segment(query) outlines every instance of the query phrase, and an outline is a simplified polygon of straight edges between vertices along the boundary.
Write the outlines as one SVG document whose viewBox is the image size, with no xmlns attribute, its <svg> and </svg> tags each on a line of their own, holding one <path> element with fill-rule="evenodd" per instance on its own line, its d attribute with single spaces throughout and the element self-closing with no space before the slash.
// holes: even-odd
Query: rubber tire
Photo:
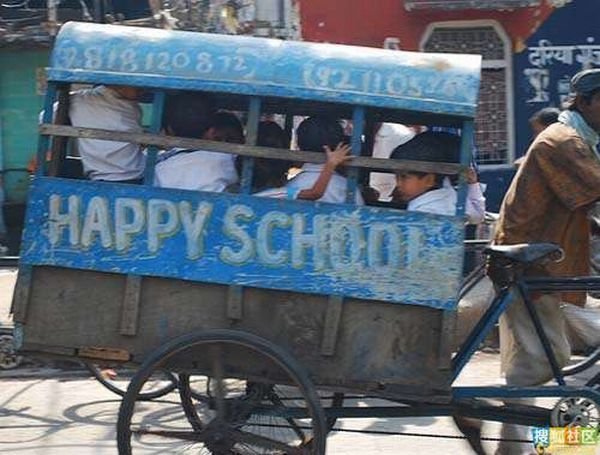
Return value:
<svg viewBox="0 0 600 455">
<path fill-rule="evenodd" d="M 222 329 L 215 329 L 183 335 L 172 340 L 155 351 L 148 356 L 132 379 L 120 406 L 117 425 L 117 438 L 118 454 L 123 455 L 131 455 L 131 431 L 129 426 L 140 390 L 147 378 L 171 356 L 195 345 L 207 343 L 230 342 L 236 343 L 261 353 L 273 359 L 281 365 L 300 388 L 312 414 L 313 426 L 313 441 L 311 445 L 314 455 L 324 455 L 326 446 L 327 426 L 325 415 L 315 388 L 307 373 L 290 354 L 278 346 L 269 341 L 255 335 L 241 331 Z M 180 395 L 184 396 L 187 388 L 190 403 L 182 403 L 186 416 L 189 411 L 185 406 L 192 406 L 188 386 L 183 392 L 180 387 Z"/>
<path fill-rule="evenodd" d="M 178 380 L 176 376 L 171 373 L 166 373 L 170 381 L 167 385 L 158 389 L 148 392 L 143 392 L 139 394 L 138 400 L 142 401 L 146 401 L 159 398 L 175 390 L 178 386 Z M 100 369 L 93 363 L 89 361 L 83 361 L 85 366 L 95 378 L 98 381 L 105 387 L 112 392 L 124 398 L 127 389 L 123 389 L 116 386 L 110 381 L 106 380 L 101 373 Z"/>
</svg>

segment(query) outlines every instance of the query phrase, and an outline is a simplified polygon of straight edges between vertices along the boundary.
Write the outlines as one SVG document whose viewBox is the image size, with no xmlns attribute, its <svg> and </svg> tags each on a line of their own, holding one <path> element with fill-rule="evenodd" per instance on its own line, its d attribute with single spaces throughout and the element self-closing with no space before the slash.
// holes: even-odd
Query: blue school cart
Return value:
<svg viewBox="0 0 600 455">
<path fill-rule="evenodd" d="M 456 216 L 442 216 L 378 207 L 260 198 L 251 195 L 254 158 L 322 163 L 324 154 L 255 147 L 257 127 L 262 114 L 279 114 L 289 131 L 295 117 L 324 113 L 352 121 L 353 158 L 348 167 L 347 201 L 354 201 L 364 170 L 395 171 L 406 169 L 456 174 L 469 163 L 480 76 L 480 56 L 423 53 L 71 22 L 60 29 L 52 54 L 38 156 L 39 166 L 30 191 L 13 312 L 20 351 L 139 366 L 121 404 L 117 434 L 120 455 L 154 447 L 158 452 L 234 454 L 251 453 L 324 454 L 327 435 L 339 417 L 456 415 L 538 425 L 565 423 L 568 417 L 587 425 L 600 400 L 593 382 L 584 387 L 567 387 L 558 368 L 559 385 L 542 388 L 456 387 L 452 383 L 523 282 L 515 279 L 506 286 L 466 343 L 453 355 L 455 311 L 462 278 L 465 186 L 461 182 Z M 151 127 L 141 134 L 72 127 L 68 123 L 68 94 L 74 83 L 140 86 L 152 94 Z M 237 154 L 244 161 L 239 194 L 182 191 L 152 186 L 157 150 L 174 146 Z M 360 156 L 378 121 L 460 128 L 463 148 L 460 163 L 411 163 Z M 221 107 L 246 114 L 246 145 L 228 144 L 160 134 L 163 103 L 170 92 L 209 92 Z M 148 149 L 145 185 L 132 185 L 65 178 L 67 142 L 76 137 L 141 143 Z M 177 376 L 177 400 L 139 403 L 144 384 L 159 370 Z M 545 245 L 518 250 L 494 251 L 516 267 L 552 256 L 557 248 Z M 487 400 L 526 396 L 552 396 L 562 401 L 553 408 L 516 408 Z M 357 406 L 351 397 L 374 396 L 394 401 L 396 406 Z"/>
</svg>

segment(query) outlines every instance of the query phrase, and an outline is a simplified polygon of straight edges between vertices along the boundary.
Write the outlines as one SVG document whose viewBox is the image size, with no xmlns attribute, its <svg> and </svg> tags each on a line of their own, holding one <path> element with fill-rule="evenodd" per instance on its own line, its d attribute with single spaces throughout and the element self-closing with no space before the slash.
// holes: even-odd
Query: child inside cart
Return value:
<svg viewBox="0 0 600 455">
<path fill-rule="evenodd" d="M 285 184 L 285 189 L 291 193 L 312 189 L 318 184 L 325 183 L 325 189 L 320 197 L 314 199 L 322 202 L 339 203 L 346 202 L 347 179 L 335 170 L 338 165 L 350 159 L 347 155 L 350 149 L 344 142 L 345 136 L 340 121 L 332 117 L 326 116 L 313 116 L 302 121 L 297 130 L 297 141 L 299 150 L 324 153 L 328 154 L 328 160 L 333 159 L 335 163 L 316 164 L 310 163 L 305 163 L 298 174 Z M 363 197 L 357 191 L 355 203 L 359 205 L 364 205 Z"/>
<path fill-rule="evenodd" d="M 352 158 L 349 154 L 350 146 L 340 141 L 334 149 L 328 145 L 323 145 L 323 150 L 327 155 L 327 159 L 324 165 L 314 165 L 321 167 L 318 176 L 312 186 L 304 188 L 299 185 L 289 185 L 287 179 L 287 173 L 291 164 L 287 160 L 255 159 L 254 186 L 256 196 L 286 199 L 320 200 L 326 192 L 338 166 L 348 161 Z M 266 147 L 287 148 L 290 142 L 284 130 L 276 123 L 272 121 L 264 121 L 259 124 L 257 139 L 257 145 Z"/>
<path fill-rule="evenodd" d="M 448 176 L 436 173 L 407 170 L 396 173 L 396 187 L 393 193 L 393 202 L 409 211 L 416 211 L 447 215 L 456 215 L 457 194 Z M 447 133 L 433 132 L 427 131 L 416 136 L 408 142 L 397 147 L 392 153 L 391 159 L 434 162 L 453 162 L 458 154 L 459 138 Z M 477 224 L 483 221 L 485 214 L 485 199 L 483 195 L 474 170 L 469 168 L 467 175 L 468 190 L 466 205 L 466 215 L 469 223 Z"/>
<path fill-rule="evenodd" d="M 230 185 L 238 182 L 238 176 L 235 166 L 235 155 L 224 153 L 192 149 L 175 148 L 159 155 L 155 170 L 155 186 L 200 191 L 222 192 Z M 240 120 L 231 112 L 218 112 L 210 115 L 207 121 L 201 112 L 195 116 L 183 117 L 175 111 L 172 118 L 168 117 L 168 132 L 176 136 L 193 137 L 214 141 L 237 143 L 242 143 L 244 138 L 243 129 Z M 184 106 L 186 102 L 182 102 L 178 106 Z"/>
</svg>

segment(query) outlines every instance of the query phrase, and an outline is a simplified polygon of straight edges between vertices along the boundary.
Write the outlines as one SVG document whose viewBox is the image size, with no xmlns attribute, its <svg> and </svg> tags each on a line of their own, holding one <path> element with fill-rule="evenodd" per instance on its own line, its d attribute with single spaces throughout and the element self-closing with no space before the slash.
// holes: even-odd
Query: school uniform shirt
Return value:
<svg viewBox="0 0 600 455">
<path fill-rule="evenodd" d="M 444 186 L 441 188 L 429 191 L 428 191 L 413 199 L 408 203 L 407 208 L 408 211 L 414 211 L 445 215 L 455 215 L 457 199 L 456 191 L 451 187 Z"/>
<path fill-rule="evenodd" d="M 388 159 L 395 148 L 407 142 L 415 136 L 415 131 L 407 126 L 401 124 L 387 123 L 382 123 L 374 138 L 373 150 L 372 157 L 378 158 Z M 371 172 L 369 178 L 369 185 L 378 191 L 380 201 L 389 201 L 396 184 L 396 176 L 392 173 Z"/>
<path fill-rule="evenodd" d="M 70 95 L 69 116 L 72 125 L 76 127 L 85 127 L 124 132 L 142 133 L 141 121 L 142 115 L 140 105 L 136 102 L 121 98 L 111 89 L 105 86 L 98 86 L 91 89 L 76 91 Z M 78 138 L 77 143 L 78 152 L 81 157 L 85 175 L 92 180 L 122 181 L 140 178 L 143 174 L 145 165 L 145 157 L 138 144 L 123 142 Z"/>
<path fill-rule="evenodd" d="M 222 192 L 229 186 L 238 182 L 238 176 L 235 166 L 235 155 L 201 150 L 190 151 L 179 148 L 175 148 L 159 155 L 155 169 L 155 186 L 161 187 L 200 191 Z"/>
<path fill-rule="evenodd" d="M 288 182 L 285 187 L 292 190 L 300 190 L 312 188 L 319 176 L 324 166 L 323 164 L 319 164 L 305 163 L 302 167 L 302 171 Z M 331 178 L 324 194 L 318 201 L 322 202 L 337 203 L 345 203 L 346 199 L 347 179 L 339 174 L 334 173 Z M 363 199 L 359 191 L 357 191 L 355 203 L 358 205 L 364 205 Z"/>
<path fill-rule="evenodd" d="M 407 210 L 446 215 L 456 215 L 457 193 L 446 178 L 443 187 L 435 190 L 429 191 L 415 198 L 408 203 Z M 485 215 L 485 199 L 483 195 L 479 183 L 468 185 L 467 197 L 465 207 L 465 212 L 468 222 L 476 224 L 482 222 Z"/>
<path fill-rule="evenodd" d="M 293 200 L 297 199 L 299 194 L 303 190 L 296 188 L 289 188 L 285 187 L 271 188 L 259 191 L 253 194 L 254 196 L 265 197 L 280 199 L 284 199 Z"/>
</svg>

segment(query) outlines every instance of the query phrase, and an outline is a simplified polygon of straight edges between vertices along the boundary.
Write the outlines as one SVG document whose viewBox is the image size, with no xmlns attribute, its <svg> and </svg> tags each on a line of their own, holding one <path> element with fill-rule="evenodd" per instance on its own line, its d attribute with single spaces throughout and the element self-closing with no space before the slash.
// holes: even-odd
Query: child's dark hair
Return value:
<svg viewBox="0 0 600 455">
<path fill-rule="evenodd" d="M 559 109 L 555 107 L 546 107 L 537 111 L 529 118 L 529 122 L 533 122 L 535 121 L 545 126 L 548 126 L 558 121 L 558 117 L 560 113 Z"/>
<path fill-rule="evenodd" d="M 253 174 L 254 191 L 258 191 L 269 188 L 282 186 L 285 182 L 287 172 L 291 166 L 290 162 L 286 160 L 282 160 L 263 158 L 256 158 L 254 161 L 254 176 Z M 260 146 L 278 148 L 289 148 L 290 139 L 282 128 L 276 122 L 270 121 L 263 121 L 259 123 L 257 137 L 257 145 Z M 239 172 L 241 173 L 241 162 Z"/>
<path fill-rule="evenodd" d="M 392 159 L 417 161 L 436 162 L 451 162 L 455 160 L 458 155 L 457 147 L 460 143 L 458 136 L 449 133 L 435 132 L 427 131 L 419 134 L 409 141 L 395 148 L 391 155 Z M 434 174 L 436 178 L 435 188 L 441 188 L 445 175 L 432 172 L 412 171 L 408 171 L 407 173 L 423 177 L 430 173 Z"/>
<path fill-rule="evenodd" d="M 322 116 L 316 116 L 308 118 L 301 123 L 297 130 L 297 137 L 298 147 L 303 151 L 324 152 L 323 147 L 326 145 L 333 149 L 344 140 L 344 132 L 342 127 L 338 120 L 332 117 Z"/>
<path fill-rule="evenodd" d="M 244 135 L 243 125 L 239 119 L 234 113 L 226 111 L 220 111 L 213 114 L 210 118 L 207 125 L 209 127 L 206 129 L 213 128 L 220 130 L 228 130 L 235 134 L 235 136 L 239 137 L 240 141 L 243 141 Z"/>
<path fill-rule="evenodd" d="M 214 111 L 214 104 L 212 98 L 207 94 L 195 92 L 187 92 L 185 93 L 177 93 L 168 95 L 165 102 L 163 118 L 163 128 L 169 128 L 174 135 L 183 137 L 200 138 L 208 128 L 210 118 Z"/>
<path fill-rule="evenodd" d="M 257 145 L 260 146 L 276 148 L 289 148 L 290 139 L 283 129 L 275 121 L 263 121 L 258 124 L 257 141 Z"/>
</svg>

